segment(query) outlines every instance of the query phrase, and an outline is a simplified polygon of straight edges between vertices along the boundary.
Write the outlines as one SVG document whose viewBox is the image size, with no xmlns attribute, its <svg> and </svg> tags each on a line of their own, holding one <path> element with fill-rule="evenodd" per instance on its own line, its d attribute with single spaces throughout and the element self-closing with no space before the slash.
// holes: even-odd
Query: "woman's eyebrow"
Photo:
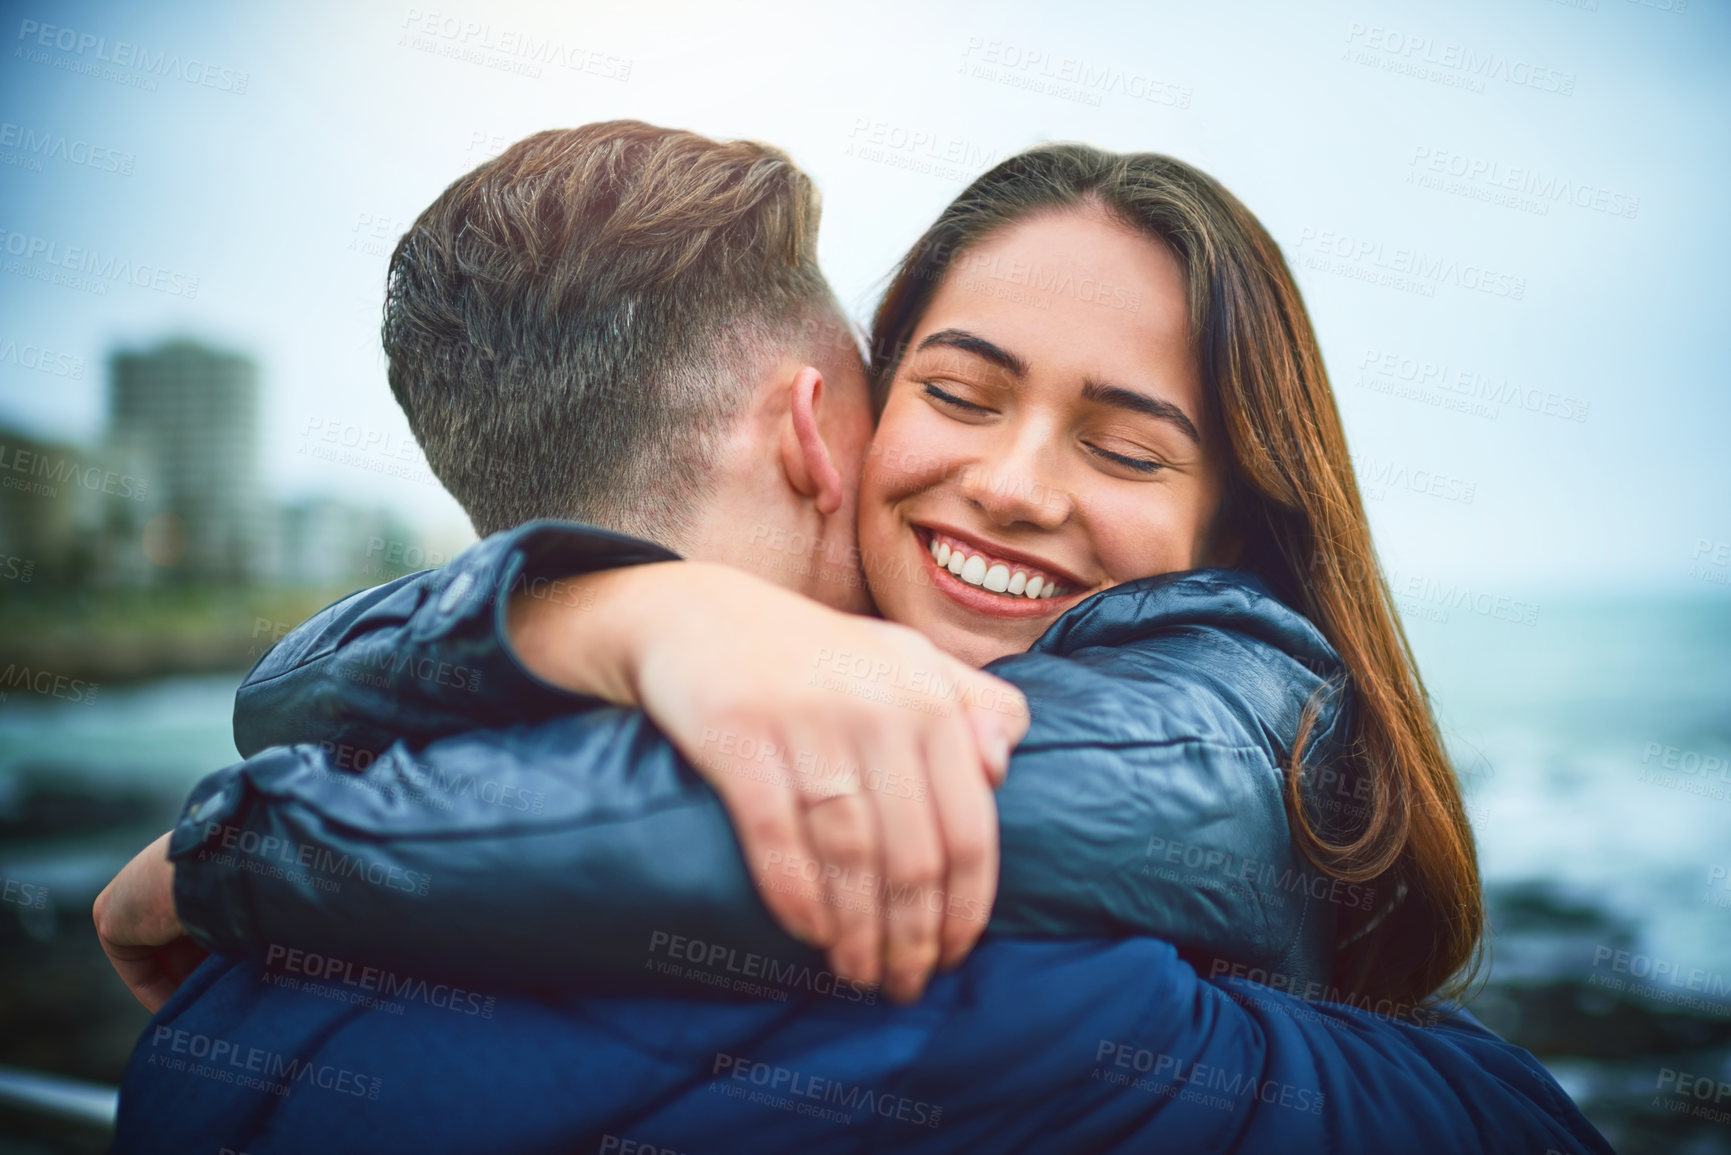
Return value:
<svg viewBox="0 0 1731 1155">
<path fill-rule="evenodd" d="M 1087 379 L 1082 392 L 1083 399 L 1095 403 L 1128 410 L 1171 423 L 1200 447 L 1203 439 L 1195 425 L 1178 405 L 1121 386 Z M 1015 354 L 978 335 L 960 329 L 948 328 L 929 335 L 919 344 L 917 352 L 933 347 L 953 348 L 979 356 L 1018 377 L 1025 377 L 1028 372 L 1027 363 Z"/>
<path fill-rule="evenodd" d="M 1194 423 L 1177 405 L 1130 389 L 1089 379 L 1085 381 L 1082 393 L 1083 400 L 1129 410 L 1171 423 L 1198 445 L 1202 445 L 1202 439 Z"/>
<path fill-rule="evenodd" d="M 960 329 L 949 328 L 931 334 L 922 341 L 916 351 L 922 351 L 931 347 L 950 347 L 979 356 L 1018 377 L 1026 377 L 1029 367 L 1021 358 L 984 338 Z"/>
</svg>

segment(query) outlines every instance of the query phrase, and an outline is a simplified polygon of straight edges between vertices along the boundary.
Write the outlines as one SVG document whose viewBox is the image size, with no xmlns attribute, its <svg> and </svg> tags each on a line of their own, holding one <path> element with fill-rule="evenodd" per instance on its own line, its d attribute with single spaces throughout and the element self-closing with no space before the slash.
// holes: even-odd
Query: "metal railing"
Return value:
<svg viewBox="0 0 1731 1155">
<path fill-rule="evenodd" d="M 15 1067 L 0 1066 L 0 1105 L 44 1117 L 101 1129 L 112 1129 L 119 1097 L 117 1088 L 72 1078 Z"/>
</svg>

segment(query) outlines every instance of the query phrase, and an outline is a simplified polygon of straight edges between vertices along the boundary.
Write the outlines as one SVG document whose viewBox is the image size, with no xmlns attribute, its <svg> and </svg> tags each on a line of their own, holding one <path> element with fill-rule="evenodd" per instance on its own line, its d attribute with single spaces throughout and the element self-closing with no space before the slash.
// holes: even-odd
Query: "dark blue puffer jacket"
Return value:
<svg viewBox="0 0 1731 1155">
<path fill-rule="evenodd" d="M 586 570 L 671 556 L 648 544 L 568 523 L 540 523 L 489 539 L 447 566 L 340 602 L 285 638 L 257 667 L 238 695 L 235 734 L 243 752 L 273 746 L 200 785 L 173 838 L 177 901 L 186 926 L 214 950 L 255 957 L 286 943 L 372 964 L 436 971 L 496 983 L 644 972 L 647 944 L 659 933 L 807 963 L 816 958 L 779 930 L 760 902 L 719 799 L 643 716 L 550 688 L 519 667 L 502 638 L 501 610 L 513 587 L 561 597 L 555 581 Z M 1326 782 L 1342 713 L 1329 685 L 1340 664 L 1320 634 L 1243 573 L 1201 571 L 1126 584 L 1089 599 L 1063 616 L 1032 650 L 990 667 L 1027 694 L 1033 721 L 998 795 L 1003 871 L 989 929 L 1022 936 L 1162 937 L 1206 969 L 1230 964 L 1299 992 L 1325 993 L 1337 907 L 1371 908 L 1372 889 L 1326 878 L 1293 849 L 1282 796 L 1283 768 L 1307 705 L 1320 711 L 1307 758 Z"/>
<path fill-rule="evenodd" d="M 177 902 L 199 938 L 248 959 L 214 957 L 184 986 L 141 1037 L 123 1087 L 116 1151 L 421 1152 L 1107 1152 L 1608 1151 L 1538 1062 L 1458 1014 L 1394 1007 L 1395 1016 L 1292 997 L 1231 975 L 1242 967 L 1315 996 L 1334 906 L 1363 899 L 1298 871 L 1286 841 L 1278 769 L 1304 706 L 1338 667 L 1307 624 L 1236 574 L 1195 574 L 1125 586 L 1071 611 L 1032 652 L 994 667 L 1029 693 L 1035 723 L 999 796 L 1005 869 L 991 935 L 914 1007 L 894 1007 L 826 972 L 761 912 L 719 806 L 641 717 L 571 697 L 535 682 L 500 645 L 501 595 L 520 583 L 557 597 L 556 578 L 593 567 L 664 558 L 653 548 L 570 526 L 538 526 L 485 543 L 449 568 L 348 599 L 283 641 L 243 688 L 235 729 L 243 752 L 294 740 L 322 745 L 267 751 L 201 785 L 174 836 Z M 1336 704 L 1325 696 L 1317 750 L 1326 755 L 1341 727 Z M 1203 979 L 1155 929 L 1212 960 Z M 479 723 L 506 729 L 437 740 Z"/>
<path fill-rule="evenodd" d="M 1308 1003 L 1237 978 L 1204 981 L 1159 940 L 1037 942 L 988 936 L 956 972 L 938 975 L 919 1004 L 904 1007 L 795 992 L 784 1001 L 563 994 L 486 996 L 421 982 L 363 995 L 357 975 L 324 978 L 213 956 L 174 997 L 142 1035 L 123 1083 L 114 1150 L 121 1155 L 238 1152 L 247 1155 L 566 1155 L 577 1152 L 623 1155 L 963 1155 L 1015 1153 L 1162 1155 L 1446 1155 L 1611 1152 L 1536 1060 L 1457 1014 L 1422 1028 L 1333 1003 Z"/>
</svg>

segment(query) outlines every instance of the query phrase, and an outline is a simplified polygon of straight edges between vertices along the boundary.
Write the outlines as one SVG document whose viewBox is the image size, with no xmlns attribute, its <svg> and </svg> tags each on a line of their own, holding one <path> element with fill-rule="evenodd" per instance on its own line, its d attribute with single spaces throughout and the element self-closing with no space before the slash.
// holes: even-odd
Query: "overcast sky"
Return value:
<svg viewBox="0 0 1731 1155">
<path fill-rule="evenodd" d="M 385 384 L 376 326 L 386 256 L 403 227 L 453 178 L 529 131 L 625 116 L 784 146 L 824 190 L 823 260 L 845 303 L 864 317 L 890 265 L 964 183 L 1004 154 L 1053 138 L 1172 153 L 1217 175 L 1260 215 L 1293 261 L 1325 351 L 1387 563 L 1398 574 L 1481 583 L 1498 591 L 1667 587 L 1714 594 L 1690 566 L 1731 540 L 1731 402 L 1725 358 L 1731 253 L 1724 207 L 1731 161 L 1731 5 L 1685 0 L 1482 0 L 1476 3 L 1193 3 L 905 5 L 740 5 L 317 2 L 143 6 L 45 2 L 3 5 L 0 123 L 0 421 L 85 443 L 101 436 L 106 353 L 182 332 L 253 354 L 265 377 L 264 473 L 279 496 L 324 493 L 397 507 L 425 526 L 462 524 L 455 503 L 396 456 L 409 434 Z M 371 468 L 314 457 L 306 433 L 333 427 L 372 443 Z M 42 281 L 70 260 L 150 271 L 68 285 Z M 26 365 L 42 347 L 56 354 L 47 369 Z"/>
</svg>

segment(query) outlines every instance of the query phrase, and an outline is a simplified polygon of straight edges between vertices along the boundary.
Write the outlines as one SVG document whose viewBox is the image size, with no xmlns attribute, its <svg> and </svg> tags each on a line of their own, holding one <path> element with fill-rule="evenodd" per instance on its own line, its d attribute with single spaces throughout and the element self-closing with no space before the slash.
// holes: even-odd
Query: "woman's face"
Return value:
<svg viewBox="0 0 1731 1155">
<path fill-rule="evenodd" d="M 1090 595 L 1134 579 L 1226 562 L 1211 536 L 1226 477 L 1226 450 L 1208 419 L 1198 364 L 1189 339 L 1187 286 L 1180 265 L 1165 247 L 1092 208 L 1036 215 L 991 234 L 952 263 L 916 330 L 890 388 L 862 478 L 859 544 L 875 601 L 886 617 L 920 630 L 945 650 L 976 665 L 1027 649 L 1058 616 Z"/>
</svg>

